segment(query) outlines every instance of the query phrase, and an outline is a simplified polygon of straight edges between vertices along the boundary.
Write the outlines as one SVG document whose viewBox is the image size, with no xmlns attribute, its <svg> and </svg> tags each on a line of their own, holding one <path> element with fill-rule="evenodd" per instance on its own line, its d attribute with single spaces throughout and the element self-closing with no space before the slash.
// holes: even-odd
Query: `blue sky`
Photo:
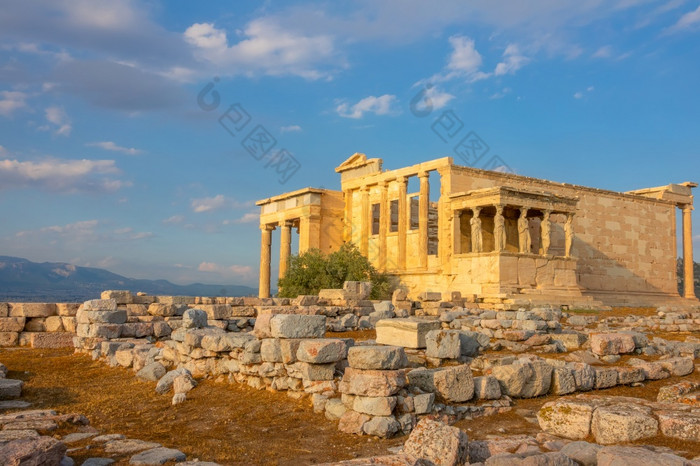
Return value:
<svg viewBox="0 0 700 466">
<path fill-rule="evenodd" d="M 102 267 L 136 278 L 166 278 L 181 284 L 191 282 L 257 284 L 259 241 L 255 200 L 307 186 L 339 189 L 339 178 L 332 169 L 356 151 L 383 158 L 387 169 L 453 155 L 454 141 L 446 143 L 430 128 L 447 110 L 462 122 L 462 135 L 474 130 L 490 149 L 476 167 L 496 156 L 518 174 L 621 191 L 700 179 L 700 3 L 696 1 L 489 1 L 227 2 L 59 0 L 3 0 L 0 13 L 0 254 Z M 257 160 L 241 143 L 257 125 L 277 141 L 269 155 L 286 150 L 276 169 L 267 156 Z M 238 132 L 229 133 L 218 120 L 236 103 L 227 125 L 248 123 Z M 700 254 L 700 213 L 694 219 L 696 261 Z M 197 98 L 209 83 L 214 88 Z"/>
</svg>

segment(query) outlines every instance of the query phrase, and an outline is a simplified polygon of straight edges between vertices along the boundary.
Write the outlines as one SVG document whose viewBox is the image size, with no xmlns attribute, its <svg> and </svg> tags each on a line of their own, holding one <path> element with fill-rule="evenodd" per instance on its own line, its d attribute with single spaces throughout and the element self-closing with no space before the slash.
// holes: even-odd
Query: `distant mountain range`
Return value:
<svg viewBox="0 0 700 466">
<path fill-rule="evenodd" d="M 98 268 L 76 266 L 68 263 L 37 263 L 21 258 L 0 255 L 0 302 L 77 302 L 99 298 L 102 291 L 113 289 L 127 290 L 155 295 L 209 296 L 242 296 L 257 295 L 257 289 L 240 285 L 210 285 L 198 283 L 187 285 L 177 285 L 165 280 L 132 279 Z"/>
</svg>

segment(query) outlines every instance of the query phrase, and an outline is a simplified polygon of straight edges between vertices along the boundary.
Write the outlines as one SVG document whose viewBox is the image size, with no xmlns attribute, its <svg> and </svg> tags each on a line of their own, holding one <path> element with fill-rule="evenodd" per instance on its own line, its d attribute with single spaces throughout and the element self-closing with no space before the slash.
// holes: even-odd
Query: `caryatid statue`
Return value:
<svg viewBox="0 0 700 466">
<path fill-rule="evenodd" d="M 531 253 L 531 238 L 529 228 L 529 220 L 527 219 L 528 207 L 524 207 L 520 209 L 520 215 L 517 222 L 519 241 L 519 249 L 520 253 Z"/>
<path fill-rule="evenodd" d="M 506 243 L 505 220 L 503 214 L 503 206 L 496 206 L 496 214 L 494 218 L 494 233 L 495 247 L 496 251 L 502 251 L 506 249 Z"/>
<path fill-rule="evenodd" d="M 545 209 L 541 223 L 541 238 L 542 254 L 547 255 L 551 242 L 551 226 L 550 217 L 551 211 Z"/>
<path fill-rule="evenodd" d="M 573 221 L 574 213 L 568 213 L 567 216 L 564 227 L 565 235 L 565 257 L 571 257 L 571 253 L 573 244 L 574 236 L 573 225 Z"/>
<path fill-rule="evenodd" d="M 475 253 L 482 252 L 482 229 L 481 220 L 479 216 L 481 208 L 478 207 L 473 209 L 473 216 L 470 221 L 471 230 L 472 248 L 472 252 Z"/>
</svg>

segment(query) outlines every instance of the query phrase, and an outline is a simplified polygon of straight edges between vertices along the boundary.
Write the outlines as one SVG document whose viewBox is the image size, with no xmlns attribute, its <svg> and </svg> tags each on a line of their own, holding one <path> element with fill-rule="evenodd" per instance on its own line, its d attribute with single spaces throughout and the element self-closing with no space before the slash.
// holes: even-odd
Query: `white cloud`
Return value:
<svg viewBox="0 0 700 466">
<path fill-rule="evenodd" d="M 482 57 L 476 49 L 474 40 L 468 37 L 462 36 L 451 36 L 449 41 L 453 48 L 447 67 L 450 70 L 463 72 L 469 74 L 476 72 L 480 67 L 482 63 Z"/>
<path fill-rule="evenodd" d="M 582 99 L 586 94 L 594 91 L 594 86 L 589 86 L 584 90 L 586 91 L 578 91 L 573 94 L 573 97 L 576 99 Z"/>
<path fill-rule="evenodd" d="M 251 203 L 249 202 L 240 202 L 227 197 L 222 194 L 219 194 L 213 197 L 198 198 L 190 200 L 192 209 L 195 213 L 198 213 L 214 211 L 226 208 L 232 209 L 244 207 L 249 207 Z"/>
<path fill-rule="evenodd" d="M 331 35 L 308 35 L 283 29 L 278 23 L 267 18 L 259 18 L 250 22 L 242 32 L 244 38 L 230 47 L 227 32 L 211 23 L 194 23 L 184 33 L 184 40 L 194 47 L 196 57 L 215 66 L 220 70 L 232 75 L 238 74 L 297 75 L 311 80 L 329 76 L 323 69 L 332 60 L 335 53 Z"/>
<path fill-rule="evenodd" d="M 14 235 L 19 238 L 46 238 L 47 241 L 54 242 L 61 240 L 77 243 L 112 241 L 133 241 L 150 238 L 156 235 L 150 232 L 136 232 L 133 228 L 129 227 L 118 228 L 110 230 L 106 228 L 107 224 L 96 219 L 73 222 L 63 225 L 54 225 L 32 230 L 19 231 Z"/>
<path fill-rule="evenodd" d="M 0 146 L 0 156 L 2 156 L 7 154 L 7 150 L 1 145 Z"/>
<path fill-rule="evenodd" d="M 251 275 L 253 271 L 252 267 L 249 266 L 237 265 L 226 266 L 211 262 L 203 262 L 199 264 L 198 269 L 201 272 L 217 273 L 223 275 L 230 275 L 241 276 L 246 277 Z"/>
<path fill-rule="evenodd" d="M 184 222 L 186 218 L 182 215 L 174 215 L 162 221 L 163 224 L 172 224 L 170 225 L 180 224 Z"/>
<path fill-rule="evenodd" d="M 62 108 L 54 106 L 45 109 L 46 120 L 55 126 L 54 134 L 67 136 L 70 135 L 72 128 L 71 122 L 68 116 Z M 38 128 L 44 130 L 50 130 L 49 126 L 46 126 Z"/>
<path fill-rule="evenodd" d="M 434 86 L 426 90 L 425 98 L 430 100 L 433 110 L 437 110 L 442 108 L 446 106 L 455 96 L 446 92 L 438 90 L 437 86 Z"/>
<path fill-rule="evenodd" d="M 519 47 L 515 44 L 509 44 L 506 48 L 503 55 L 504 59 L 502 62 L 498 63 L 493 73 L 497 76 L 508 74 L 513 74 L 523 66 L 529 62 L 529 59 L 520 52 Z"/>
<path fill-rule="evenodd" d="M 504 97 L 511 92 L 512 92 L 512 88 L 506 87 L 501 90 L 496 92 L 490 96 L 490 99 L 500 99 Z"/>
<path fill-rule="evenodd" d="M 282 126 L 280 129 L 281 133 L 292 132 L 301 132 L 302 130 L 301 126 L 297 125 L 290 125 L 288 126 Z"/>
<path fill-rule="evenodd" d="M 19 161 L 15 159 L 8 159 L 0 160 L 0 189 L 22 188 L 26 187 L 47 189 L 53 191 L 71 192 L 80 191 L 114 191 L 131 184 L 126 182 L 109 178 L 104 175 L 120 174 L 113 160 L 81 160 L 55 159 L 51 158 L 40 161 Z"/>
<path fill-rule="evenodd" d="M 593 58 L 609 58 L 611 57 L 613 53 L 613 48 L 609 45 L 605 45 L 596 50 L 592 55 Z"/>
<path fill-rule="evenodd" d="M 26 101 L 27 96 L 25 93 L 17 91 L 0 91 L 0 115 L 7 117 L 11 117 L 14 112 L 27 106 Z"/>
<path fill-rule="evenodd" d="M 230 220 L 225 220 L 222 222 L 224 225 L 237 224 L 253 223 L 258 221 L 260 217 L 259 212 L 249 212 L 236 219 Z"/>
<path fill-rule="evenodd" d="M 693 29 L 700 24 L 700 5 L 696 9 L 683 15 L 675 24 L 666 30 L 667 33 L 673 33 L 678 32 L 689 29 Z"/>
<path fill-rule="evenodd" d="M 576 99 L 580 99 L 583 98 L 583 93 L 579 91 L 579 92 L 574 93 L 573 97 Z"/>
<path fill-rule="evenodd" d="M 141 154 L 145 151 L 139 149 L 123 147 L 118 145 L 111 141 L 106 141 L 100 142 L 87 143 L 84 145 L 91 147 L 97 147 L 101 148 L 105 150 L 114 151 L 124 153 L 130 155 L 136 155 Z"/>
<path fill-rule="evenodd" d="M 345 102 L 339 104 L 336 108 L 337 114 L 346 118 L 359 119 L 363 117 L 365 113 L 373 113 L 376 115 L 385 115 L 397 112 L 391 107 L 397 100 L 395 95 L 386 94 L 378 97 L 374 96 L 365 97 L 355 104 L 351 105 Z"/>
</svg>

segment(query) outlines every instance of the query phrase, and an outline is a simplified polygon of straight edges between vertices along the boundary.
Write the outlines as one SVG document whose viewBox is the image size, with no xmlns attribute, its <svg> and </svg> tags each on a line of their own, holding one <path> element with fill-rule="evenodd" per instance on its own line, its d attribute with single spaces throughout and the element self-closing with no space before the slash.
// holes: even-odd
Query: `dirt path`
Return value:
<svg viewBox="0 0 700 466">
<path fill-rule="evenodd" d="M 217 383 L 206 380 L 188 394 L 187 402 L 173 407 L 170 403 L 172 394 L 160 396 L 155 393 L 155 383 L 139 381 L 130 370 L 109 367 L 84 355 L 75 355 L 68 350 L 4 349 L 0 353 L 0 359 L 9 369 L 8 377 L 25 381 L 22 399 L 33 403 L 33 408 L 51 408 L 63 413 L 82 413 L 91 420 L 91 424 L 103 433 L 120 433 L 132 438 L 157 442 L 183 451 L 188 457 L 225 464 L 311 464 L 387 453 L 388 447 L 402 444 L 404 439 L 382 440 L 343 434 L 337 430 L 337 422 L 327 421 L 323 414 L 313 414 L 309 401 L 295 401 L 280 393 L 254 390 L 237 384 Z M 81 457 L 74 457 L 79 465 Z"/>
</svg>

